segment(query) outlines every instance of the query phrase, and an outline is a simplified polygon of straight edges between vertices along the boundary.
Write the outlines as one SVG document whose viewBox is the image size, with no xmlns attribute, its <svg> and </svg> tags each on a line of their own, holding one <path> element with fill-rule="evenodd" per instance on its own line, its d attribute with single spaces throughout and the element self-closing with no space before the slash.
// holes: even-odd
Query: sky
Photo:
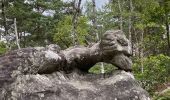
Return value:
<svg viewBox="0 0 170 100">
<path fill-rule="evenodd" d="M 104 6 L 107 2 L 108 4 L 108 0 L 95 0 L 96 6 L 98 8 L 102 8 L 102 6 Z M 83 4 L 84 3 L 88 0 L 82 0 Z M 91 1 L 93 0 L 89 0 L 87 1 Z"/>
<path fill-rule="evenodd" d="M 106 4 L 106 2 L 107 4 L 109 0 L 95 0 L 96 4 L 97 9 L 98 8 L 102 8 L 102 6 Z M 82 5 L 84 5 L 86 1 L 93 1 L 91 0 L 82 0 Z M 73 1 L 71 0 L 62 0 L 65 1 Z"/>
</svg>

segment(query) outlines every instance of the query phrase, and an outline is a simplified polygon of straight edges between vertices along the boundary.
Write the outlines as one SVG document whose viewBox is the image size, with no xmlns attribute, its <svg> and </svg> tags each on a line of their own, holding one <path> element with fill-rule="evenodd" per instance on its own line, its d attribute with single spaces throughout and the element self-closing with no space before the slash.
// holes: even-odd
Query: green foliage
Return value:
<svg viewBox="0 0 170 100">
<path fill-rule="evenodd" d="M 60 45 L 64 48 L 68 47 L 72 45 L 72 39 L 71 35 L 72 29 L 72 16 L 66 16 L 55 26 L 54 33 L 55 31 L 54 37 L 55 38 L 53 38 L 56 43 Z M 78 26 L 76 31 L 77 33 L 78 41 L 80 44 L 84 44 L 85 39 L 85 35 L 86 36 L 88 32 L 88 28 L 89 28 L 87 24 L 87 18 L 83 16 L 81 16 L 78 21 Z"/>
<path fill-rule="evenodd" d="M 97 74 L 101 73 L 101 63 L 98 63 L 95 65 L 90 69 L 89 70 L 90 73 L 94 73 Z M 116 67 L 110 64 L 104 63 L 104 73 L 109 73 L 116 69 Z"/>
<path fill-rule="evenodd" d="M 166 92 L 156 96 L 154 96 L 153 100 L 170 100 L 170 90 L 169 90 Z"/>
<path fill-rule="evenodd" d="M 90 69 L 89 70 L 90 73 L 94 73 L 97 74 L 101 73 L 101 69 L 100 64 L 97 64 L 95 65 Z"/>
<path fill-rule="evenodd" d="M 54 38 L 53 38 L 56 43 L 64 47 L 69 47 L 71 44 L 71 29 L 72 27 L 71 16 L 66 16 L 62 19 L 64 20 L 59 21 L 58 26 L 57 24 L 54 30 L 55 34 L 54 33 Z"/>
<path fill-rule="evenodd" d="M 136 60 L 133 66 L 134 71 L 135 75 L 135 76 L 141 83 L 143 87 L 151 93 L 155 92 L 155 90 L 157 87 L 157 86 L 166 82 L 170 81 L 170 57 L 166 56 L 162 54 L 155 56 L 151 56 L 144 58 L 143 59 L 143 65 L 144 69 L 142 74 L 141 69 L 141 61 L 140 59 Z"/>
<path fill-rule="evenodd" d="M 151 94 L 156 91 L 157 85 L 159 85 L 170 81 L 170 57 L 161 54 L 168 54 L 167 43 L 167 37 L 163 38 L 163 34 L 165 36 L 166 31 L 165 25 L 166 21 L 170 24 L 170 0 L 125 0 L 119 0 L 121 9 L 123 11 L 120 11 L 118 0 L 109 0 L 109 3 L 102 8 L 96 10 L 96 14 L 94 14 L 92 9 L 93 5 L 91 1 L 86 2 L 86 6 L 85 13 L 80 16 L 79 15 L 77 29 L 76 31 L 79 44 L 84 45 L 86 40 L 89 42 L 95 40 L 95 34 L 92 34 L 94 30 L 94 26 L 89 24 L 96 16 L 97 29 L 97 33 L 101 36 L 106 30 L 115 29 L 119 29 L 121 17 L 123 22 L 123 30 L 126 34 L 128 36 L 129 31 L 131 31 L 132 37 L 132 43 L 134 47 L 134 53 L 136 58 L 140 58 L 142 53 L 144 54 L 145 58 L 140 59 L 136 59 L 134 65 L 133 65 L 135 76 L 141 83 L 143 87 L 151 93 Z M 15 18 L 17 19 L 17 27 L 19 35 L 26 33 L 30 33 L 31 35 L 25 37 L 19 36 L 20 42 L 21 47 L 36 46 L 45 46 L 46 44 L 55 43 L 59 45 L 63 48 L 67 48 L 73 44 L 71 35 L 72 31 L 72 20 L 73 14 L 72 3 L 66 3 L 61 0 L 2 0 L 5 4 L 5 11 L 4 13 L 7 19 L 12 20 Z M 0 13 L 0 27 L 4 28 L 6 23 L 7 25 L 7 29 L 10 33 L 10 29 L 14 30 L 13 29 L 13 21 L 4 22 L 3 13 Z M 99 63 L 92 67 L 88 72 L 95 73 L 101 73 L 101 64 Z M 168 92 L 164 95 L 155 96 L 155 100 L 169 100 L 170 98 L 169 96 L 170 92 Z M 105 73 L 108 73 L 115 69 L 114 65 L 104 64 Z M 7 51 L 6 44 L 0 41 L 0 54 L 3 54 Z M 17 47 L 14 41 L 10 41 L 9 44 L 12 49 L 16 49 Z M 43 15 L 47 11 L 52 11 L 52 16 Z M 144 68 L 144 73 L 141 72 L 141 67 L 142 63 Z M 130 23 L 133 28 L 129 29 Z M 6 34 L 2 33 L 2 35 L 10 35 Z M 25 1 L 32 1 L 26 3 Z M 131 18 L 131 22 L 130 22 L 129 18 Z M 131 6 L 130 2 L 131 1 L 132 5 Z"/>
<path fill-rule="evenodd" d="M 40 0 L 27 0 L 27 2 L 24 0 L 12 0 L 8 1 L 7 0 L 7 4 L 5 7 L 5 13 L 7 18 L 11 20 L 12 21 L 6 24 L 10 25 L 8 26 L 9 30 L 13 22 L 12 20 L 15 18 L 17 19 L 17 23 L 18 33 L 30 33 L 31 35 L 25 38 L 22 38 L 20 43 L 22 47 L 33 46 L 43 46 L 47 44 L 46 42 L 50 43 L 53 42 L 53 31 L 54 27 L 62 17 L 63 16 L 62 9 L 61 10 L 63 3 L 61 0 L 46 0 L 48 1 Z M 51 11 L 52 11 L 50 15 L 50 13 L 47 13 Z"/>
<path fill-rule="evenodd" d="M 166 42 L 164 38 L 163 40 L 163 35 L 164 31 L 163 27 L 155 26 L 151 27 L 146 27 L 145 29 L 149 30 L 147 31 L 145 36 L 144 39 L 142 46 L 144 50 L 146 55 L 154 55 L 158 54 L 165 53 L 165 51 L 167 47 L 166 46 Z"/>
<path fill-rule="evenodd" d="M 0 43 L 0 55 L 5 53 L 7 50 L 5 43 L 1 42 Z"/>
</svg>

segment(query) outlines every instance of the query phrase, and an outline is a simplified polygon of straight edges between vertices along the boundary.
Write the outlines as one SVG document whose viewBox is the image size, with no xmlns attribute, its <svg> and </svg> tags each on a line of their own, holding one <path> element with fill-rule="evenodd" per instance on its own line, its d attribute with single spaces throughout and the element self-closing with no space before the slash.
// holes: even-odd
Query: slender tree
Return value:
<svg viewBox="0 0 170 100">
<path fill-rule="evenodd" d="M 168 3 L 167 5 L 168 1 L 169 0 L 163 0 L 163 4 L 164 8 L 163 6 L 164 10 L 165 20 L 166 31 L 167 37 L 168 51 L 169 53 L 170 47 L 170 33 L 169 30 L 170 32 L 169 27 L 169 22 L 168 18 L 169 20 L 168 13 Z"/>
<path fill-rule="evenodd" d="M 143 61 L 144 57 L 144 52 L 143 47 L 144 35 L 144 31 L 142 29 L 141 35 L 140 48 L 140 53 L 141 65 L 141 73 L 145 72 L 144 71 Z"/>
<path fill-rule="evenodd" d="M 123 12 L 122 11 L 121 0 L 118 0 L 119 13 L 119 19 L 120 23 L 119 27 L 120 25 L 120 30 L 123 30 L 123 18 L 122 14 Z"/>
<path fill-rule="evenodd" d="M 133 11 L 134 9 L 132 0 L 129 0 L 129 13 L 130 11 L 129 15 L 128 26 L 128 34 L 129 32 L 128 37 L 132 47 L 133 48 L 132 35 L 132 19 Z M 132 56 L 133 54 L 133 49 L 132 50 Z"/>
<path fill-rule="evenodd" d="M 81 4 L 81 0 L 78 0 L 78 3 L 77 0 L 73 0 L 73 12 L 72 25 L 72 35 L 73 41 L 73 45 L 77 45 L 78 43 L 78 39 L 76 29 L 77 31 L 77 28 L 78 18 L 81 12 L 81 7 L 80 9 Z"/>
<path fill-rule="evenodd" d="M 96 40 L 99 41 L 99 35 L 97 31 L 97 27 L 96 16 L 97 18 L 96 13 L 96 5 L 95 0 L 92 0 L 92 5 L 93 9 L 92 7 L 93 11 L 92 9 L 93 17 L 92 16 L 93 29 L 93 33 L 96 34 Z"/>
<path fill-rule="evenodd" d="M 16 44 L 17 44 L 19 50 L 21 48 L 20 45 L 19 41 L 20 43 L 18 36 L 17 25 L 16 18 L 14 18 L 14 27 L 16 40 Z"/>
<path fill-rule="evenodd" d="M 92 0 L 92 6 L 93 4 L 92 8 L 93 6 L 93 12 L 92 10 L 93 15 L 92 19 L 93 27 L 93 33 L 97 34 L 96 35 L 96 40 L 99 41 L 100 40 L 99 35 L 97 31 L 97 26 L 96 17 L 97 19 L 96 12 L 96 5 L 95 0 Z M 104 73 L 104 64 L 105 63 L 101 62 L 101 67 L 100 65 L 101 69 L 101 73 Z"/>
<path fill-rule="evenodd" d="M 7 4 L 6 6 L 7 2 L 6 0 L 2 0 L 1 3 L 2 9 L 2 13 L 3 25 L 5 29 L 5 35 L 9 34 L 8 33 L 7 21 L 6 14 L 6 8 Z"/>
</svg>

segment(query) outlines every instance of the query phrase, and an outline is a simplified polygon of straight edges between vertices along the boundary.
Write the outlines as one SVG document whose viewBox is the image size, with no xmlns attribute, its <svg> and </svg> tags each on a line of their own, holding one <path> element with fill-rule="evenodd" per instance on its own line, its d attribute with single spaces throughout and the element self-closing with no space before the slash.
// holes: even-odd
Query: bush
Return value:
<svg viewBox="0 0 170 100">
<path fill-rule="evenodd" d="M 89 70 L 90 73 L 100 74 L 101 72 L 101 66 L 100 68 L 101 64 L 102 63 L 98 63 L 96 64 L 90 69 Z M 104 73 L 109 73 L 116 69 L 116 67 L 111 64 L 104 63 Z"/>
<path fill-rule="evenodd" d="M 141 66 L 140 68 L 141 62 L 140 64 L 140 59 L 137 59 L 134 64 L 133 67 L 135 75 L 135 76 L 139 81 L 142 85 L 144 89 L 145 89 L 152 94 L 156 91 L 157 87 L 158 86 L 169 81 L 170 81 L 170 57 L 166 56 L 162 54 L 155 56 L 150 56 L 146 58 L 143 58 L 143 74 L 141 71 Z"/>
<path fill-rule="evenodd" d="M 170 90 L 168 90 L 168 91 L 160 95 L 155 96 L 153 99 L 154 100 L 170 100 Z"/>
<path fill-rule="evenodd" d="M 0 43 L 0 55 L 5 53 L 7 50 L 5 43 L 1 42 Z"/>
</svg>

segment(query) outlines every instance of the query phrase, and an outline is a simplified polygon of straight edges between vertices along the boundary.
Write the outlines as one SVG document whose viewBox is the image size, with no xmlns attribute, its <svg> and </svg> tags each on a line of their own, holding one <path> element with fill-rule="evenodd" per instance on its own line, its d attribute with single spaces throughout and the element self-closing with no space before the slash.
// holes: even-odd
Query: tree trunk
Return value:
<svg viewBox="0 0 170 100">
<path fill-rule="evenodd" d="M 122 12 L 122 8 L 120 0 L 118 0 L 119 13 L 119 19 L 120 23 L 119 27 L 120 25 L 120 30 L 124 31 L 123 30 L 123 21 Z"/>
<path fill-rule="evenodd" d="M 8 4 L 8 1 L 6 0 L 2 0 L 2 13 L 3 25 L 5 29 L 5 31 L 4 36 L 5 36 L 9 35 L 8 30 L 9 30 L 7 21 L 6 12 L 6 8 Z M 6 49 L 7 47 L 10 51 L 11 47 L 9 41 L 9 39 L 7 38 L 5 38 L 7 42 L 6 45 Z"/>
<path fill-rule="evenodd" d="M 143 43 L 144 35 L 144 31 L 142 29 L 141 35 L 140 48 L 140 53 L 141 65 L 141 73 L 145 72 L 144 71 L 143 60 L 144 56 L 143 47 Z"/>
<path fill-rule="evenodd" d="M 134 54 L 133 52 L 134 55 L 132 56 L 136 56 L 139 57 L 139 46 L 140 40 L 138 38 L 139 36 L 137 32 L 137 29 L 134 28 L 134 36 L 135 34 L 134 39 L 135 43 L 134 41 L 134 48 L 133 46 L 134 50 Z"/>
<path fill-rule="evenodd" d="M 78 43 L 78 39 L 76 29 L 77 31 L 78 18 L 81 11 L 80 12 L 81 8 L 80 10 L 81 0 L 78 0 L 78 3 L 76 3 L 76 0 L 74 0 L 73 3 L 73 12 L 74 12 L 72 20 L 72 35 L 71 33 L 73 41 L 73 45 L 77 45 Z"/>
<path fill-rule="evenodd" d="M 7 20 L 6 16 L 5 3 L 7 1 L 3 0 L 2 1 L 2 15 L 3 21 L 3 25 L 5 29 L 5 37 L 8 33 L 7 22 L 6 18 Z"/>
<path fill-rule="evenodd" d="M 129 6 L 130 6 L 130 15 L 129 15 L 129 27 L 128 27 L 129 34 L 128 34 L 129 35 L 129 40 L 131 44 L 133 46 L 133 42 L 132 42 L 132 32 L 131 31 L 132 31 L 132 15 L 133 15 L 133 10 L 135 9 L 133 8 L 133 3 L 132 0 L 129 0 L 129 2 L 130 3 Z M 132 54 L 133 54 L 133 49 L 132 49 Z M 133 47 L 132 48 L 133 48 Z"/>
<path fill-rule="evenodd" d="M 16 43 L 18 47 L 19 50 L 20 48 L 20 42 L 18 37 L 17 24 L 16 25 L 17 21 L 16 23 L 16 18 L 14 18 L 14 25 L 15 29 L 14 27 L 15 31 L 16 41 Z"/>
<path fill-rule="evenodd" d="M 100 39 L 99 40 L 99 35 L 97 31 L 97 27 L 96 16 L 97 18 L 96 13 L 96 5 L 95 0 L 92 0 L 93 10 L 92 14 L 93 12 L 93 17 L 92 21 L 93 25 L 93 33 L 96 34 L 96 40 L 99 41 Z"/>
<path fill-rule="evenodd" d="M 166 28 L 167 38 L 168 49 L 168 53 L 169 53 L 170 47 L 170 37 L 169 28 L 169 24 L 167 20 L 166 24 Z"/>
<path fill-rule="evenodd" d="M 169 30 L 170 32 L 169 28 L 168 15 L 168 14 L 165 9 L 165 24 L 166 28 L 167 40 L 168 49 L 167 53 L 170 54 L 169 51 L 170 53 L 169 49 L 170 51 L 170 35 Z"/>
<path fill-rule="evenodd" d="M 95 0 L 92 0 L 93 10 L 92 14 L 93 12 L 93 17 L 92 21 L 93 25 L 93 33 L 96 34 L 96 41 L 97 41 L 101 40 L 99 39 L 99 35 L 97 31 L 97 27 L 96 16 L 96 5 Z M 101 61 L 101 67 L 100 65 L 101 69 L 101 73 L 104 73 L 104 65 Z"/>
</svg>

